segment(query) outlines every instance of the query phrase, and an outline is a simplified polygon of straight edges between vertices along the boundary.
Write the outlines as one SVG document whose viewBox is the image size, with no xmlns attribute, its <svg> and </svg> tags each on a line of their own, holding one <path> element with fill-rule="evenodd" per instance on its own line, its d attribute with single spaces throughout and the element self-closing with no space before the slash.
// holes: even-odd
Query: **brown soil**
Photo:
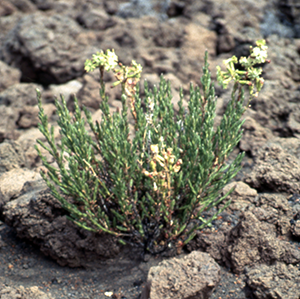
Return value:
<svg viewBox="0 0 300 299">
<path fill-rule="evenodd" d="M 91 298 L 108 299 L 104 292 L 113 292 L 114 298 L 131 299 L 136 299 L 140 298 L 142 290 L 145 286 L 148 272 L 151 266 L 157 265 L 164 257 L 149 257 L 147 263 L 141 259 L 141 253 L 131 248 L 126 248 L 117 258 L 107 261 L 102 261 L 96 266 L 88 269 L 63 267 L 58 265 L 55 261 L 46 257 L 35 247 L 16 237 L 15 231 L 3 223 L 0 226 L 1 237 L 0 266 L 0 289 L 9 286 L 17 289 L 21 286 L 27 288 L 38 286 L 40 290 L 47 294 L 51 294 L 52 298 L 71 298 L 84 299 Z M 225 298 L 237 299 L 248 298 L 252 296 L 246 297 L 247 289 L 245 288 L 244 275 L 238 275 L 233 273 L 224 267 L 221 267 L 221 279 L 219 284 L 210 298 L 214 299 Z"/>
</svg>

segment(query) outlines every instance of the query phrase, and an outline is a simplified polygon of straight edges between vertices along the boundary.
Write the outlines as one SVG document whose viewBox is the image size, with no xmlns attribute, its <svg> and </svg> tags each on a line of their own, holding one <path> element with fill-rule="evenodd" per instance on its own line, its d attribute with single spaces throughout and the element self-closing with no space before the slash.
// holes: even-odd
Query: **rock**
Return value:
<svg viewBox="0 0 300 299">
<path fill-rule="evenodd" d="M 24 152 L 26 163 L 13 162 L 11 157 L 1 155 L 0 163 L 8 159 L 1 172 L 0 185 L 2 204 L 8 207 L 30 192 L 25 188 L 21 193 L 19 189 L 30 173 L 23 165 L 41 168 L 41 163 L 33 146 L 37 139 L 43 139 L 36 127 L 36 100 L 34 88 L 24 82 L 41 82 L 47 89 L 43 92 L 44 106 L 51 124 L 53 120 L 53 95 L 65 94 L 70 108 L 69 95 L 77 91 L 79 101 L 95 111 L 92 116 L 94 120 L 101 120 L 99 109 L 99 72 L 84 75 L 83 62 L 94 53 L 102 49 L 114 48 L 124 64 L 129 64 L 133 58 L 143 65 L 144 71 L 141 83 L 146 77 L 151 85 L 158 84 L 161 72 L 172 82 L 173 103 L 177 103 L 178 87 L 182 85 L 186 100 L 189 81 L 198 83 L 203 64 L 204 51 L 208 48 L 210 68 L 215 79 L 215 66 L 232 55 L 248 55 L 248 46 L 263 35 L 267 37 L 271 63 L 263 66 L 263 76 L 267 80 L 258 98 L 253 99 L 251 108 L 247 111 L 243 137 L 237 150 L 247 151 L 242 172 L 251 172 L 239 178 L 246 181 L 234 182 L 225 188 L 224 192 L 236 184 L 236 189 L 230 196 L 232 203 L 213 224 L 212 228 L 198 232 L 196 237 L 188 245 L 190 250 L 204 250 L 220 263 L 238 272 L 255 267 L 262 272 L 262 281 L 256 284 L 260 274 L 247 282 L 253 296 L 261 297 L 274 296 L 271 289 L 277 290 L 275 284 L 265 282 L 265 277 L 279 281 L 286 275 L 284 271 L 275 272 L 272 264 L 298 262 L 297 255 L 286 243 L 290 242 L 295 246 L 300 233 L 299 215 L 300 203 L 291 204 L 281 193 L 290 193 L 294 199 L 299 192 L 300 126 L 299 97 L 300 65 L 299 61 L 300 39 L 281 38 L 277 35 L 296 36 L 299 11 L 296 0 L 260 1 L 246 1 L 240 2 L 231 0 L 219 1 L 207 0 L 203 1 L 139 1 L 113 0 L 81 2 L 77 0 L 2 0 L 0 7 L 0 56 L 4 61 L 0 65 L 0 103 L 0 143 L 7 139 L 16 139 Z M 51 202 L 48 192 L 43 198 L 37 192 L 31 197 L 38 199 L 37 206 L 28 204 L 27 208 L 19 204 L 8 212 L 7 221 L 18 229 L 20 236 L 36 241 L 46 254 L 52 256 L 62 264 L 82 265 L 87 255 L 95 255 L 85 248 L 91 246 L 93 252 L 97 251 L 91 235 L 83 235 L 65 219 L 66 212 Z M 106 78 L 111 113 L 120 110 L 120 87 L 110 91 L 109 86 L 114 76 L 110 74 Z M 221 116 L 224 110 L 220 108 L 230 97 L 230 93 L 217 88 L 215 95 L 219 95 L 217 117 Z M 116 16 L 121 2 L 128 6 L 128 19 L 121 19 Z M 162 6 L 168 2 L 168 9 L 162 13 L 171 17 L 164 23 L 159 18 Z M 129 16 L 141 14 L 152 14 L 131 20 Z M 18 156 L 12 145 L 6 151 Z M 241 213 L 242 217 L 237 229 L 233 229 Z M 259 263 L 264 263 L 268 270 L 258 268 Z M 58 127 L 55 125 L 55 138 L 59 138 Z M 64 237 L 71 233 L 64 248 Z M 52 162 L 50 155 L 44 152 L 48 161 Z M 290 296 L 283 291 L 278 291 L 284 297 Z M 261 194 L 263 190 L 275 194 Z M 12 186 L 16 175 L 19 180 Z M 93 45 L 97 51 L 89 51 Z M 269 289 L 262 290 L 265 283 Z M 53 220 L 46 217 L 53 214 Z M 155 2 L 161 6 L 154 8 Z M 290 21 L 290 25 L 282 22 Z"/>
<path fill-rule="evenodd" d="M 202 299 L 209 298 L 220 279 L 220 268 L 216 262 L 211 258 L 209 254 L 195 251 L 182 258 L 174 258 L 161 262 L 158 266 L 150 268 L 148 275 L 147 281 L 150 286 L 150 296 L 147 298 L 154 299 L 168 298 L 179 299 L 194 299 L 192 298 Z"/>
<path fill-rule="evenodd" d="M 294 37 L 300 37 L 300 20 L 299 22 L 300 16 L 300 11 L 299 4 L 297 1 L 293 0 L 280 0 L 279 2 L 279 6 L 280 12 L 284 14 L 287 21 L 292 21 L 292 28 L 294 33 Z"/>
<path fill-rule="evenodd" d="M 217 48 L 217 52 L 218 54 L 222 53 L 226 53 L 232 51 L 235 47 L 235 41 L 233 36 L 227 33 L 224 33 L 218 37 Z"/>
<path fill-rule="evenodd" d="M 96 110 L 100 108 L 99 107 L 101 102 L 101 98 L 99 92 L 100 85 L 99 82 L 99 74 L 95 72 L 83 75 L 83 86 L 78 92 L 77 97 L 80 105 L 84 105 L 86 107 L 92 108 Z M 73 110 L 74 105 L 74 101 L 69 101 L 68 104 L 68 109 Z M 117 88 L 113 89 L 116 90 Z M 116 98 L 113 99 L 116 100 Z"/>
<path fill-rule="evenodd" d="M 300 136 L 300 111 L 299 107 L 295 107 L 293 110 L 289 115 L 287 124 L 287 128 L 288 128 L 293 132 L 294 136 Z"/>
<path fill-rule="evenodd" d="M 260 26 L 261 27 L 261 31 L 264 36 L 277 35 L 280 37 L 283 37 L 290 38 L 294 37 L 294 29 L 285 22 L 281 22 L 277 12 L 273 9 L 271 9 L 267 12 L 266 12 L 262 22 Z"/>
<path fill-rule="evenodd" d="M 3 248 L 8 246 L 7 243 L 6 243 L 2 240 L 2 236 L 0 234 L 0 250 Z M 2 224 L 1 221 L 0 223 Z"/>
<path fill-rule="evenodd" d="M 110 16 L 104 11 L 100 9 L 95 10 L 85 11 L 78 16 L 77 20 L 84 28 L 96 30 L 104 30 L 110 27 L 112 27 L 116 24 L 116 20 Z"/>
<path fill-rule="evenodd" d="M 168 9 L 170 0 L 152 0 L 148 1 L 142 0 L 132 0 L 128 3 L 120 4 L 119 9 L 117 15 L 123 18 L 139 18 L 145 15 L 154 15 L 163 19 L 164 19 L 168 16 L 166 14 Z"/>
<path fill-rule="evenodd" d="M 298 77 L 300 72 L 291 73 L 290 71 L 295 63 L 299 60 L 298 53 L 298 48 L 296 43 L 292 40 L 288 38 L 280 38 L 278 35 L 274 34 L 267 38 L 268 45 L 272 51 L 268 51 L 268 55 L 269 59 L 273 62 L 267 65 L 266 66 L 266 71 L 265 77 L 269 80 L 277 80 L 278 78 L 287 77 L 294 78 L 294 76 Z M 270 73 L 269 71 L 269 67 L 274 67 L 274 72 Z M 280 72 L 281 69 L 284 72 Z"/>
<path fill-rule="evenodd" d="M 39 12 L 23 16 L 16 26 L 7 36 L 0 50 L 0 57 L 7 63 L 21 69 L 23 77 L 27 80 L 35 80 L 45 85 L 63 83 L 67 82 L 84 74 L 84 62 L 91 54 L 95 49 L 84 46 L 77 42 L 77 38 L 81 32 L 80 26 L 72 19 L 62 15 L 47 16 Z"/>
<path fill-rule="evenodd" d="M 167 10 L 167 14 L 169 18 L 172 18 L 177 17 L 184 14 L 185 8 L 186 8 L 186 4 L 185 1 L 171 1 L 169 6 Z"/>
<path fill-rule="evenodd" d="M 41 140 L 42 142 L 46 141 L 45 137 L 41 133 L 38 128 L 30 128 L 19 137 L 17 141 L 21 146 L 24 151 L 24 153 L 28 167 L 32 168 L 41 166 L 41 162 L 34 145 L 38 144 L 37 143 L 37 139 Z M 46 158 L 49 163 L 53 163 L 53 158 L 50 153 L 40 146 L 39 147 L 40 151 Z M 50 118 L 49 114 L 52 115 L 53 111 L 53 104 L 47 104 L 44 106 L 46 115 Z M 59 139 L 60 137 L 59 128 L 56 126 L 54 129 L 54 138 Z"/>
<path fill-rule="evenodd" d="M 253 99 L 251 103 L 252 109 L 256 111 L 255 118 L 262 126 L 271 129 L 274 135 L 282 137 L 291 137 L 298 133 L 299 129 L 298 125 L 296 123 L 299 117 L 299 109 L 297 104 L 300 94 L 297 83 L 300 79 L 299 57 L 297 45 L 289 39 L 281 39 L 277 36 L 272 35 L 268 39 L 268 46 L 269 48 L 268 55 L 271 62 L 264 67 L 265 76 L 264 74 L 265 82 L 264 86 L 258 98 Z"/>
<path fill-rule="evenodd" d="M 232 1 L 226 1 L 226 6 L 223 2 L 218 2 L 211 0 L 203 2 L 199 2 L 198 6 L 200 7 L 197 9 L 213 17 L 210 27 L 212 29 L 217 33 L 217 45 L 216 50 L 220 53 L 224 53 L 230 50 L 234 50 L 235 53 L 239 44 L 248 44 L 245 49 L 248 51 L 248 45 L 253 44 L 258 39 L 262 38 L 259 25 L 263 18 L 266 7 L 267 1 L 263 1 L 257 2 L 255 6 L 250 2 L 236 3 Z M 194 14 L 197 10 L 194 5 L 190 14 Z M 235 55 L 239 56 L 236 52 Z"/>
<path fill-rule="evenodd" d="M 13 14 L 17 9 L 13 4 L 7 1 L 3 0 L 1 3 L 0 10 L 0 17 L 7 16 Z"/>
<path fill-rule="evenodd" d="M 102 7 L 101 2 L 96 2 L 92 3 L 88 2 L 79 2 L 75 0 L 31 0 L 39 10 L 47 12 L 50 12 L 50 14 L 60 14 L 65 15 L 74 19 L 76 19 L 77 15 L 83 11 L 85 9 L 90 6 Z"/>
<path fill-rule="evenodd" d="M 226 237 L 229 232 L 231 228 L 227 227 L 228 228 L 222 228 L 217 231 L 205 233 L 197 231 L 194 239 L 187 244 L 187 248 L 190 253 L 196 250 L 200 250 L 209 254 L 216 261 L 221 264 L 226 261 L 226 248 L 227 246 L 226 241 Z"/>
<path fill-rule="evenodd" d="M 105 1 L 104 6 L 106 12 L 110 15 L 114 15 L 118 12 L 119 8 L 119 4 L 118 2 L 114 2 L 109 0 L 107 1 Z"/>
<path fill-rule="evenodd" d="M 21 148 L 20 144 L 14 141 L 4 141 L 4 142 L 0 144 L 0 176 L 7 171 L 11 170 L 15 168 L 20 168 L 26 166 L 26 161 L 23 149 Z"/>
<path fill-rule="evenodd" d="M 290 224 L 290 220 L 293 216 L 294 212 L 285 195 L 277 194 L 265 194 L 260 194 L 254 205 L 249 206 L 248 210 L 252 212 L 256 217 L 260 221 L 268 223 L 273 225 L 273 229 L 276 233 L 282 237 L 289 237 L 291 228 Z"/>
<path fill-rule="evenodd" d="M 16 123 L 19 117 L 19 115 L 18 110 L 15 109 L 11 107 L 7 107 L 2 105 L 0 111 L 0 143 L 1 143 L 6 139 L 11 140 L 16 140 L 20 135 L 20 133 L 16 131 L 17 126 Z"/>
<path fill-rule="evenodd" d="M 281 262 L 276 262 L 272 265 L 257 265 L 251 268 L 246 268 L 246 285 L 250 288 L 257 299 L 262 299 L 266 298 L 275 299 L 279 298 L 294 299 L 299 299 L 300 295 L 300 291 L 299 287 L 300 283 L 299 270 L 297 266 L 291 265 L 287 265 Z"/>
<path fill-rule="evenodd" d="M 1 79 L 0 84 L 0 92 L 11 86 L 20 82 L 21 74 L 21 73 L 18 69 L 11 67 L 5 63 L 1 61 L 0 62 L 0 75 Z"/>
<path fill-rule="evenodd" d="M 232 229 L 228 236 L 228 240 L 226 242 L 228 246 L 227 249 L 230 259 L 228 266 L 232 266 L 235 273 L 242 273 L 246 266 L 252 267 L 257 264 L 266 264 L 270 265 L 274 263 L 274 261 L 280 261 L 289 264 L 294 264 L 300 262 L 300 250 L 295 249 L 295 246 L 286 241 L 281 240 L 276 238 L 276 231 L 275 226 L 265 222 L 260 222 L 254 214 L 250 212 L 245 212 L 238 225 Z"/>
<path fill-rule="evenodd" d="M 120 248 L 115 239 L 111 235 L 101 234 L 97 234 L 81 229 L 66 218 L 67 212 L 62 208 L 60 203 L 52 196 L 46 186 L 44 180 L 36 181 L 26 182 L 17 198 L 6 203 L 3 208 L 3 212 L 4 222 L 15 229 L 19 238 L 25 239 L 41 248 L 39 249 L 47 256 L 49 256 L 55 260 L 62 266 L 78 267 L 91 265 L 98 260 L 115 256 L 119 253 Z"/>
<path fill-rule="evenodd" d="M 148 76 L 150 78 L 156 75 L 159 77 L 162 75 L 167 76 L 171 76 L 171 74 L 178 79 L 177 75 L 174 74 L 174 66 L 179 65 L 180 60 L 177 51 L 172 48 L 168 48 L 154 47 L 150 54 L 144 54 L 142 58 L 145 64 L 145 73 L 143 77 L 148 80 Z M 147 70 L 149 66 L 153 70 L 150 74 Z M 154 82 L 157 87 L 160 80 L 159 79 Z M 177 88 L 176 85 L 171 87 Z M 180 82 L 179 86 L 183 85 Z M 182 42 L 179 39 L 178 42 Z"/>
<path fill-rule="evenodd" d="M 0 105 L 10 106 L 13 107 L 22 108 L 25 106 L 35 106 L 37 103 L 36 93 L 36 89 L 38 89 L 42 92 L 43 91 L 43 87 L 41 85 L 32 83 L 19 83 L 9 87 L 5 90 L 0 93 Z"/>
<path fill-rule="evenodd" d="M 57 8 L 56 5 L 60 6 L 60 5 L 62 1 L 44 0 L 32 0 L 32 1 L 36 6 L 38 9 L 43 11 L 52 10 L 56 8 Z M 68 3 L 68 1 L 63 1 L 64 4 Z M 72 1 L 71 2 L 72 4 Z"/>
<path fill-rule="evenodd" d="M 0 289 L 0 298 L 5 299 L 17 299 L 22 298 L 27 299 L 53 299 L 52 295 L 48 293 L 45 293 L 42 291 L 36 286 L 25 288 L 21 285 L 19 287 L 15 287 L 5 286 L 4 287 Z"/>
<path fill-rule="evenodd" d="M 262 147 L 254 158 L 255 165 L 252 172 L 243 180 L 252 187 L 259 190 L 271 190 L 274 192 L 285 192 L 291 194 L 298 192 L 300 188 L 300 170 L 299 168 L 300 160 L 289 154 L 276 144 L 268 143 L 268 145 Z"/>
<path fill-rule="evenodd" d="M 2 209 L 3 205 L 9 201 L 9 200 L 18 196 L 19 196 L 24 184 L 28 181 L 31 181 L 41 179 L 41 178 L 40 174 L 31 170 L 18 168 L 16 168 L 8 171 L 4 173 L 0 176 L 0 210 Z"/>
<path fill-rule="evenodd" d="M 290 228 L 292 236 L 299 238 L 300 236 L 300 194 L 296 193 L 297 194 L 294 194 L 288 198 L 289 203 L 292 207 L 292 215 L 290 218 Z"/>
<path fill-rule="evenodd" d="M 250 117 L 247 117 L 243 125 L 243 128 L 244 132 L 241 140 L 239 144 L 239 148 L 243 151 L 250 152 L 254 156 L 254 152 L 261 148 L 267 141 L 267 140 L 271 139 L 273 135 L 270 129 L 264 127 L 260 125 L 257 121 Z"/>
<path fill-rule="evenodd" d="M 291 137 L 283 138 L 279 137 L 275 137 L 270 140 L 265 144 L 269 144 L 269 143 L 278 145 L 287 153 L 298 159 L 300 159 L 300 139 L 295 137 Z"/>
<path fill-rule="evenodd" d="M 35 5 L 29 0 L 10 0 L 11 3 L 21 11 L 25 13 L 27 13 L 34 12 L 36 9 Z"/>
<path fill-rule="evenodd" d="M 47 97 L 52 99 L 52 102 L 54 98 L 59 98 L 60 100 L 60 95 L 62 95 L 65 99 L 68 102 L 71 97 L 72 99 L 74 95 L 77 96 L 77 94 L 79 91 L 83 86 L 83 84 L 77 80 L 73 80 L 66 83 L 67 84 L 55 85 L 51 85 L 49 86 L 49 90 L 47 91 L 47 95 L 43 95 L 43 97 Z M 99 85 L 98 87 L 98 94 L 99 92 Z M 49 94 L 50 92 L 50 96 Z"/>
<path fill-rule="evenodd" d="M 175 22 L 171 20 L 170 21 L 162 23 L 160 23 L 153 39 L 156 46 L 160 47 L 169 48 L 169 47 L 176 48 L 180 47 L 182 45 L 183 39 L 185 32 L 184 27 L 179 22 Z"/>
<path fill-rule="evenodd" d="M 287 121 L 292 110 L 295 105 L 289 102 L 292 98 L 297 97 L 297 91 L 292 89 L 286 89 L 282 87 L 278 88 L 281 85 L 279 80 L 274 80 L 272 81 L 268 80 L 264 86 L 264 88 L 258 98 L 253 99 L 251 103 L 251 107 L 256 111 L 254 118 L 259 124 L 265 128 L 269 128 L 273 133 L 274 135 L 282 137 L 291 137 L 292 135 L 290 129 L 287 128 Z M 282 121 L 284 118 L 286 121 Z"/>
<path fill-rule="evenodd" d="M 234 191 L 230 194 L 228 199 L 225 200 L 233 200 L 228 208 L 233 211 L 244 211 L 249 205 L 251 203 L 255 202 L 258 194 L 256 190 L 252 188 L 248 185 L 243 182 L 239 181 L 238 182 L 234 182 L 230 183 L 224 187 L 223 192 L 223 194 L 226 194 L 232 188 L 234 188 Z"/>
<path fill-rule="evenodd" d="M 188 243 L 187 246 L 188 251 L 200 250 L 209 253 L 217 262 L 221 264 L 225 263 L 229 259 L 227 250 L 228 244 L 228 236 L 231 230 L 237 225 L 238 221 L 232 222 L 231 217 L 226 217 L 226 210 L 220 214 L 221 220 L 221 225 L 212 230 L 208 228 L 201 231 L 197 231 L 195 238 Z M 235 188 L 233 192 L 229 196 L 221 205 L 226 204 L 226 201 L 231 200 L 231 203 L 227 209 L 231 211 L 230 213 L 233 217 L 238 219 L 238 215 L 243 211 L 247 210 L 249 206 L 257 201 L 257 191 L 251 188 L 246 184 L 242 182 L 232 182 L 226 186 L 223 190 L 223 194 L 227 193 L 231 188 Z"/>
<path fill-rule="evenodd" d="M 297 221 L 293 221 L 291 225 L 291 232 L 294 237 L 299 238 L 300 238 L 300 220 L 295 220 Z"/>
<path fill-rule="evenodd" d="M 0 36 L 0 49 L 3 44 L 5 39 L 6 39 L 7 35 L 16 25 L 19 21 L 20 17 L 20 14 L 19 13 L 15 13 L 4 17 L 0 17 L 0 25 L 1 29 Z M 1 62 L 2 60 L 2 58 L 0 58 Z"/>
<path fill-rule="evenodd" d="M 225 193 L 231 189 L 234 185 L 234 191 L 230 194 L 231 196 L 248 197 L 255 197 L 257 196 L 257 192 L 255 189 L 251 188 L 246 184 L 242 182 L 233 182 L 224 187 L 223 193 Z M 237 198 L 236 200 L 238 200 Z"/>
<path fill-rule="evenodd" d="M 175 65 L 177 73 L 176 74 L 184 83 L 199 82 L 199 77 L 203 66 L 204 60 L 204 56 L 206 49 L 208 52 L 210 57 L 215 57 L 216 54 L 217 36 L 215 32 L 208 29 L 199 24 L 189 23 L 185 27 L 185 34 L 182 43 L 181 50 L 178 54 L 180 58 L 179 63 Z"/>
<path fill-rule="evenodd" d="M 287 264 L 294 264 L 300 261 L 300 250 L 298 250 L 290 242 L 293 231 L 293 226 L 290 221 L 295 213 L 295 211 L 284 196 L 268 194 L 262 194 L 254 197 L 250 196 L 247 207 L 246 200 L 250 195 L 237 196 L 239 188 L 229 196 L 233 198 L 233 205 L 238 206 L 239 200 L 243 204 L 241 209 L 242 213 L 239 223 L 233 227 L 228 226 L 225 218 L 222 226 L 218 227 L 218 230 L 207 229 L 196 233 L 196 237 L 190 241 L 186 248 L 190 251 L 195 250 L 199 250 L 207 252 L 219 263 L 224 264 L 236 273 L 242 273 L 246 267 L 252 267 L 258 264 L 265 264 L 270 265 L 277 261 L 284 262 Z M 230 205 L 229 209 L 235 210 Z"/>
<path fill-rule="evenodd" d="M 12 115 L 9 117 L 5 116 L 6 120 L 3 124 L 2 130 L 3 138 L 7 136 L 10 139 L 14 138 L 15 135 L 9 134 L 10 129 L 12 133 L 18 127 L 23 129 L 25 128 L 29 128 L 33 126 L 37 126 L 38 120 L 38 111 L 36 93 L 37 88 L 43 91 L 43 89 L 40 85 L 31 83 L 18 83 L 6 89 L 0 93 L 0 104 L 7 106 L 12 107 L 13 110 L 7 115 Z M 5 106 L 6 112 L 10 112 Z M 0 131 L 1 129 L 1 121 L 0 123 Z"/>
<path fill-rule="evenodd" d="M 38 113 L 39 115 L 39 108 L 36 106 L 33 107 L 29 106 L 25 106 L 19 113 L 19 118 L 17 122 L 18 127 L 22 129 L 26 129 L 37 126 L 39 122 Z"/>
</svg>

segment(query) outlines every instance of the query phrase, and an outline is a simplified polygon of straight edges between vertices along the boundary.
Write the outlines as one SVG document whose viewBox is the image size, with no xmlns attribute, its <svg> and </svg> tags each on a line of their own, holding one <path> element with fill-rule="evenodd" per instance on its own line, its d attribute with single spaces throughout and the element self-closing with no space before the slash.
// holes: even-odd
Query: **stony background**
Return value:
<svg viewBox="0 0 300 299">
<path fill-rule="evenodd" d="M 151 259 L 148 264 L 141 264 L 128 253 L 119 255 L 120 247 L 111 239 L 99 239 L 94 235 L 81 231 L 66 221 L 64 213 L 49 194 L 39 179 L 40 162 L 33 146 L 38 138 L 43 138 L 37 129 L 38 113 L 35 89 L 39 88 L 42 92 L 45 111 L 53 123 L 56 119 L 53 98 L 63 93 L 71 110 L 73 94 L 93 112 L 94 119 L 100 119 L 98 73 L 86 74 L 83 69 L 84 61 L 100 49 L 114 49 L 124 64 L 129 64 L 133 58 L 144 67 L 143 76 L 152 86 L 158 83 L 161 74 L 171 81 L 175 110 L 180 86 L 187 92 L 190 82 L 199 83 L 205 49 L 209 51 L 209 61 L 214 79 L 216 65 L 221 65 L 223 60 L 233 55 L 247 55 L 249 47 L 258 39 L 265 38 L 268 44 L 271 63 L 263 66 L 265 85 L 259 97 L 253 101 L 245 116 L 244 135 L 236 151 L 246 151 L 243 169 L 236 179 L 236 191 L 232 195 L 233 203 L 212 230 L 204 234 L 200 232 L 186 250 L 206 251 L 221 267 L 221 282 L 210 298 L 299 298 L 299 274 L 300 206 L 299 202 L 300 178 L 300 87 L 300 7 L 297 0 L 221 0 L 152 1 L 78 0 L 1 0 L 0 5 L 0 211 L 2 241 L 0 248 L 1 261 L 0 266 L 0 298 L 41 298 L 46 295 L 35 287 L 44 285 L 42 281 L 53 281 L 43 291 L 50 287 L 49 298 L 105 298 L 101 289 L 113 289 L 116 295 L 120 288 L 125 298 L 139 298 L 149 267 L 159 262 Z M 104 262 L 107 257 L 116 257 L 106 265 L 107 275 L 100 274 L 101 270 L 73 272 L 41 257 L 38 264 L 34 262 L 40 251 L 61 265 L 72 267 L 91 266 L 96 260 Z M 64 275 L 73 275 L 81 278 L 89 276 L 95 280 L 74 290 L 74 278 L 71 285 L 62 283 Z M 231 92 L 215 87 L 219 97 L 218 118 L 221 114 Z M 110 93 L 110 108 L 115 112 L 120 105 L 120 90 L 114 88 Z M 11 233 L 8 224 L 21 240 L 17 239 L 14 252 L 7 250 Z M 230 293 L 236 282 L 229 274 L 231 270 L 244 281 Z M 13 260 L 24 260 L 30 257 L 33 263 L 19 264 Z M 25 247 L 23 239 L 35 246 L 36 250 Z M 108 74 L 105 78 L 109 84 L 114 78 Z M 56 275 L 49 275 L 55 269 Z"/>
</svg>

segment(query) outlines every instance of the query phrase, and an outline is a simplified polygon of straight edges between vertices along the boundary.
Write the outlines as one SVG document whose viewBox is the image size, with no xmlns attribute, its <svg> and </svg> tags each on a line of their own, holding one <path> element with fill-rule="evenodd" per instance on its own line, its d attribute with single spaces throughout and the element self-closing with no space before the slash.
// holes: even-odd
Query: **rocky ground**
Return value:
<svg viewBox="0 0 300 299">
<path fill-rule="evenodd" d="M 151 291 L 151 298 L 167 298 L 171 291 L 159 292 L 170 276 L 180 287 L 174 291 L 173 298 L 192 298 L 190 292 L 198 284 L 186 286 L 182 279 L 191 273 L 188 265 L 196 261 L 209 270 L 202 274 L 208 287 L 197 294 L 201 298 L 283 298 L 300 299 L 300 139 L 300 7 L 295 0 L 279 0 L 215 1 L 211 0 L 163 1 L 126 1 L 104 0 L 100 1 L 58 0 L 1 0 L 0 5 L 0 251 L 0 298 L 144 298 L 148 298 L 147 291 Z M 80 230 L 67 220 L 64 212 L 50 194 L 38 174 L 42 164 L 34 148 L 37 138 L 43 139 L 37 128 L 38 112 L 35 88 L 42 90 L 44 108 L 51 121 L 55 121 L 54 97 L 63 94 L 72 110 L 73 93 L 77 94 L 79 101 L 91 110 L 95 119 L 99 118 L 99 86 L 97 73 L 86 74 L 83 69 L 84 61 L 100 49 L 114 49 L 124 64 L 129 64 L 133 58 L 144 67 L 143 76 L 152 85 L 158 83 L 161 73 L 171 82 L 175 107 L 180 85 L 187 93 L 190 82 L 199 83 L 205 50 L 209 51 L 209 63 L 215 79 L 215 67 L 228 57 L 246 55 L 250 45 L 260 38 L 266 38 L 271 63 L 263 66 L 265 82 L 264 88 L 245 114 L 244 135 L 236 150 L 246 152 L 242 170 L 228 188 L 234 185 L 236 189 L 231 195 L 232 203 L 214 223 L 213 227 L 199 232 L 177 259 L 167 262 L 168 256 L 146 256 L 142 261 L 140 252 L 128 247 L 122 249 L 113 239 Z M 215 87 L 219 97 L 218 118 L 222 114 L 223 108 L 231 93 Z M 120 90 L 112 89 L 110 95 L 110 108 L 115 112 L 120 106 Z M 164 260 L 157 272 L 166 273 L 163 277 L 153 279 L 151 287 L 146 282 L 158 263 Z M 172 273 L 167 273 L 167 265 L 172 265 Z M 114 79 L 107 75 L 107 83 Z"/>
</svg>

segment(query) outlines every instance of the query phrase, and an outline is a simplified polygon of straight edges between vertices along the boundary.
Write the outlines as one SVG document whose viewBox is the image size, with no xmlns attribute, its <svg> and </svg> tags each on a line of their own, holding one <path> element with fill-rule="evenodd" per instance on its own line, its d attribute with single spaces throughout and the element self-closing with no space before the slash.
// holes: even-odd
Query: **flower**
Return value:
<svg viewBox="0 0 300 299">
<path fill-rule="evenodd" d="M 114 50 L 110 51 L 111 50 L 107 50 L 106 54 L 105 69 L 106 71 L 110 71 L 110 70 L 115 68 L 118 65 L 117 61 L 118 63 L 118 57 L 115 53 Z"/>
<path fill-rule="evenodd" d="M 234 64 L 237 64 L 238 62 L 238 61 L 237 57 L 233 55 L 232 57 L 228 59 L 223 61 L 223 62 L 227 69 L 232 75 L 235 70 Z"/>
<path fill-rule="evenodd" d="M 141 64 L 139 64 L 134 60 L 132 60 L 132 65 L 131 69 L 132 67 L 133 76 L 138 79 L 140 78 L 142 70 L 142 68 Z"/>
<path fill-rule="evenodd" d="M 86 60 L 85 62 L 85 66 L 84 68 L 86 72 L 90 72 L 94 70 L 96 66 L 95 66 L 91 60 Z"/>
<path fill-rule="evenodd" d="M 102 51 L 92 55 L 92 60 L 86 60 L 85 65 L 85 69 L 88 73 L 89 72 L 93 71 L 95 68 L 102 67 L 107 71 L 109 71 L 115 68 L 118 64 L 118 57 L 115 53 L 114 50 L 108 50 L 107 49 L 106 54 Z"/>
<path fill-rule="evenodd" d="M 153 154 L 158 154 L 159 151 L 158 144 L 154 145 L 150 145 L 150 149 Z"/>
<path fill-rule="evenodd" d="M 259 47 L 255 47 L 252 51 L 251 57 L 254 58 L 254 63 L 256 64 L 260 64 L 265 62 L 267 58 L 267 52 L 265 48 L 267 47 L 263 47 L 263 49 Z"/>
</svg>

